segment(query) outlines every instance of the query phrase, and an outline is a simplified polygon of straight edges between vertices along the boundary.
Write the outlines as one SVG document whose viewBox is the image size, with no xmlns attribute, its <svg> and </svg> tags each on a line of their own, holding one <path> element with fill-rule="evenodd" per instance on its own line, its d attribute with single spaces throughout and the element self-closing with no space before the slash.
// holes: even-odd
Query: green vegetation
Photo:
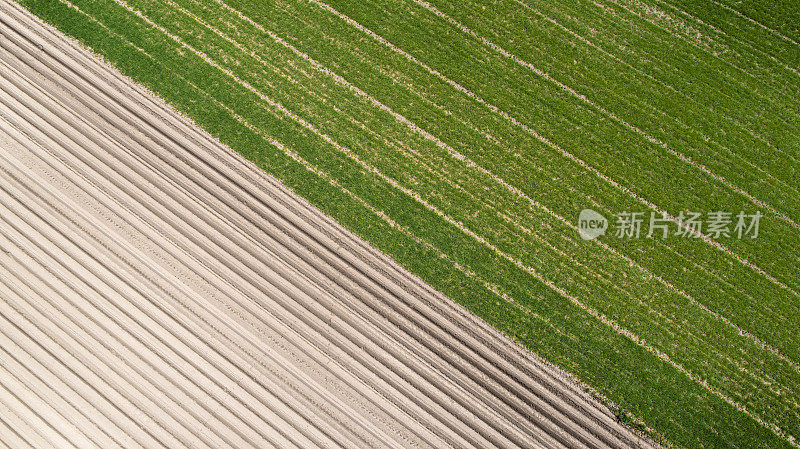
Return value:
<svg viewBox="0 0 800 449">
<path fill-rule="evenodd" d="M 575 375 L 618 406 L 618 416 L 681 447 L 792 447 L 800 433 L 800 226 L 800 51 L 792 4 L 770 23 L 757 1 L 743 5 L 676 0 L 453 1 L 369 0 L 358 1 L 254 0 L 22 0 L 31 11 L 92 48 L 125 73 L 153 90 L 217 137 L 415 273 L 533 351 Z M 581 240 L 574 226 L 578 212 L 589 207 L 611 218 L 620 211 L 652 211 L 650 204 L 676 216 L 681 210 L 764 213 L 758 239 L 721 238 L 721 249 L 702 239 L 618 239 L 609 234 L 594 242 Z"/>
</svg>

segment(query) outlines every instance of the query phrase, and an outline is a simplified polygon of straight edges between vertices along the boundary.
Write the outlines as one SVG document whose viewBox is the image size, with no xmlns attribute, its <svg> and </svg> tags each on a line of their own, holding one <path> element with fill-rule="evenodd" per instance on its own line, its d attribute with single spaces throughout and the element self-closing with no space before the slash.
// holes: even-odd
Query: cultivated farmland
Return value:
<svg viewBox="0 0 800 449">
<path fill-rule="evenodd" d="M 800 127 L 800 50 L 796 6 L 757 2 L 663 0 L 547 1 L 302 0 L 261 2 L 254 0 L 23 0 L 22 5 L 95 51 L 126 74 L 158 94 L 215 136 L 427 282 L 543 358 L 575 375 L 618 409 L 619 417 L 667 443 L 682 447 L 797 447 L 800 434 Z M 622 211 L 654 212 L 673 221 L 681 211 L 743 211 L 762 214 L 759 238 L 715 238 L 706 231 L 695 238 L 617 238 L 610 234 L 584 242 L 576 229 L 577 214 L 588 207 L 609 218 Z"/>
<path fill-rule="evenodd" d="M 155 96 L 14 4 L 0 10 L 0 325 L 0 444 L 13 447 L 103 448 L 424 448 L 465 447 L 486 448 L 649 448 L 655 446 L 623 424 L 576 381 L 507 338 L 286 189 L 279 182 L 202 131 Z"/>
</svg>

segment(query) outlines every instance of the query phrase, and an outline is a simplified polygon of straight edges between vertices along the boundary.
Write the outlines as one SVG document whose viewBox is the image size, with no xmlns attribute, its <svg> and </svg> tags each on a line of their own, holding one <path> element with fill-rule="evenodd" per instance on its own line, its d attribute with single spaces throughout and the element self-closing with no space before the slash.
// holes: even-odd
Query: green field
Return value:
<svg viewBox="0 0 800 449">
<path fill-rule="evenodd" d="M 33 12 L 96 51 L 126 74 L 153 90 L 214 135 L 419 276 L 545 359 L 575 375 L 616 408 L 620 417 L 664 443 L 686 448 L 800 447 L 800 207 L 800 7 L 794 2 L 711 0 L 416 1 L 408 0 L 21 0 Z M 582 241 L 576 228 L 578 212 L 587 207 L 613 219 L 620 212 L 742 211 L 763 214 L 758 238 L 616 238 L 611 232 L 593 241 Z"/>
</svg>

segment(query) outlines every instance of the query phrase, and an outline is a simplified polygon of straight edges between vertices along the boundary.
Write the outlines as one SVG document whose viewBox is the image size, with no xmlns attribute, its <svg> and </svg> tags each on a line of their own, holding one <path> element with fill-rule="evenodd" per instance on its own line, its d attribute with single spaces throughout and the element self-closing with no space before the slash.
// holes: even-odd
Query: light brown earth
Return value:
<svg viewBox="0 0 800 449">
<path fill-rule="evenodd" d="M 0 1 L 0 447 L 298 447 L 409 447 L 430 448 L 595 447 L 602 448 L 651 447 L 569 377 L 535 357 L 375 250 L 169 108 L 165 104 L 17 6 Z"/>
</svg>

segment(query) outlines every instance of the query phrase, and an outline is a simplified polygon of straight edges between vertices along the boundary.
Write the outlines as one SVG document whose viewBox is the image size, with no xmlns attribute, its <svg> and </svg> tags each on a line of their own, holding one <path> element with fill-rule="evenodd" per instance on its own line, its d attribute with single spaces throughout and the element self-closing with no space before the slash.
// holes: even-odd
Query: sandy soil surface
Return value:
<svg viewBox="0 0 800 449">
<path fill-rule="evenodd" d="M 536 358 L 382 255 L 152 96 L 16 5 L 2 1 L 0 8 L 0 440 L 7 447 L 336 447 L 501 448 L 524 447 L 651 447 L 565 374 Z"/>
</svg>

